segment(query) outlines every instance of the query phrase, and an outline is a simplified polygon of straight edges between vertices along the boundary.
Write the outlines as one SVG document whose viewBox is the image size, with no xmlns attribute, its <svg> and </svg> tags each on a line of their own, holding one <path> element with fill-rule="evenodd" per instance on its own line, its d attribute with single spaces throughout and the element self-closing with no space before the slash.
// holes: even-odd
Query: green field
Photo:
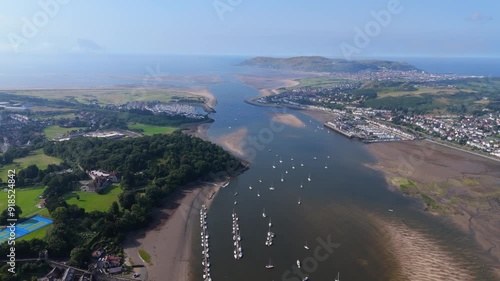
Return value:
<svg viewBox="0 0 500 281">
<path fill-rule="evenodd" d="M 421 96 L 422 94 L 445 95 L 451 95 L 456 93 L 460 91 L 470 91 L 468 90 L 461 90 L 453 88 L 437 87 L 421 87 L 414 91 L 407 91 L 399 89 L 396 87 L 385 87 L 377 92 L 377 98 L 393 97 L 408 96 Z"/>
<path fill-rule="evenodd" d="M 129 125 L 128 123 L 128 128 L 132 130 L 138 130 L 136 129 L 142 130 L 144 135 L 148 135 L 161 134 L 168 133 L 172 132 L 178 128 L 167 126 L 158 126 L 148 125 L 137 123 L 133 123 L 135 124 L 130 123 Z"/>
<path fill-rule="evenodd" d="M 79 191 L 68 194 L 66 200 L 68 204 L 73 204 L 77 205 L 82 208 L 84 208 L 86 212 L 99 211 L 108 211 L 111 205 L 114 201 L 119 202 L 118 196 L 122 191 L 118 185 L 114 185 L 106 190 L 105 194 L 100 194 L 93 192 L 87 192 Z M 76 197 L 77 193 L 80 198 L 79 201 Z"/>
<path fill-rule="evenodd" d="M 42 194 L 46 187 L 37 187 L 39 188 L 16 189 L 16 198 L 15 196 L 16 204 L 22 209 L 22 213 L 21 217 L 30 217 L 36 214 L 42 215 L 48 217 L 48 213 L 45 208 L 41 209 L 36 206 L 41 201 L 38 197 Z M 8 192 L 2 192 L 0 204 L 0 210 L 2 211 L 7 208 L 7 198 Z"/>
<path fill-rule="evenodd" d="M 44 133 L 47 139 L 51 140 L 57 138 L 61 137 L 65 134 L 73 130 L 83 129 L 86 127 L 72 127 L 66 128 L 60 127 L 56 125 L 57 126 L 50 126 L 44 129 Z"/>
<path fill-rule="evenodd" d="M 139 256 L 142 257 L 140 258 L 146 262 L 146 263 L 151 264 L 151 257 L 149 253 L 142 249 L 139 250 Z"/>
<path fill-rule="evenodd" d="M 16 169 L 16 173 L 21 169 L 33 164 L 37 165 L 39 169 L 46 169 L 49 164 L 60 164 L 62 161 L 58 158 L 53 157 L 45 155 L 41 149 L 31 152 L 28 156 L 21 158 L 15 159 L 12 164 L 5 165 L 0 168 L 0 178 L 6 183 L 8 170 Z"/>
<path fill-rule="evenodd" d="M 39 118 L 43 120 L 52 119 L 56 120 L 63 119 L 75 119 L 78 115 L 74 113 L 68 113 L 64 114 L 58 114 L 43 116 Z M 56 127 L 55 125 L 54 127 Z"/>
</svg>

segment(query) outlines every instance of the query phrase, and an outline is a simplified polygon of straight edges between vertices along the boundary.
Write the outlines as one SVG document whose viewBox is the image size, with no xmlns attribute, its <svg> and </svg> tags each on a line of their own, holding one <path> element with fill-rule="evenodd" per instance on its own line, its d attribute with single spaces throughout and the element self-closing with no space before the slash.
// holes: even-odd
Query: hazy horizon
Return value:
<svg viewBox="0 0 500 281">
<path fill-rule="evenodd" d="M 0 40 L 0 54 L 15 56 L 21 54 L 45 55 L 82 54 L 138 54 L 234 56 L 277 56 L 281 57 L 318 55 L 333 58 L 426 57 L 500 57 L 500 38 L 494 36 L 500 29 L 498 18 L 500 3 L 492 1 L 471 3 L 448 0 L 436 2 L 427 0 L 415 2 L 392 0 L 359 0 L 346 2 L 321 0 L 314 3 L 302 1 L 261 1 L 229 0 L 157 2 L 138 2 L 130 1 L 110 2 L 63 0 L 24 1 L 22 6 L 14 2 L 1 2 L 0 7 L 0 31 L 3 35 Z"/>
</svg>

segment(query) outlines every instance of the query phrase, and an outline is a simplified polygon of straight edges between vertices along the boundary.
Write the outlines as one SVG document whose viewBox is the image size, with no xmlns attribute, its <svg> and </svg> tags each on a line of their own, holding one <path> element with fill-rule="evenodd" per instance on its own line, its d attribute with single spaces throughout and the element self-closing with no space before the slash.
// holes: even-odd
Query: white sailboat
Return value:
<svg viewBox="0 0 500 281">
<path fill-rule="evenodd" d="M 263 208 L 262 217 L 265 218 L 266 218 L 265 208 Z"/>
<path fill-rule="evenodd" d="M 295 166 L 292 166 L 292 169 L 295 169 Z"/>
<path fill-rule="evenodd" d="M 281 182 L 284 182 L 283 174 L 282 173 Z"/>
<path fill-rule="evenodd" d="M 301 203 L 301 200 L 299 196 L 298 205 L 302 204 Z"/>
<path fill-rule="evenodd" d="M 258 190 L 257 192 L 257 196 L 260 197 L 260 194 Z"/>
<path fill-rule="evenodd" d="M 301 268 L 301 264 L 300 260 L 297 259 L 296 263 L 298 268 Z"/>
<path fill-rule="evenodd" d="M 272 226 L 271 218 L 270 217 L 269 224 L 268 223 L 269 227 L 273 227 Z"/>
<path fill-rule="evenodd" d="M 338 271 L 338 274 L 335 280 L 336 281 L 340 281 L 340 276 L 339 278 L 340 273 Z"/>
<path fill-rule="evenodd" d="M 309 245 L 308 247 L 307 240 L 304 246 L 305 249 L 308 250 L 309 250 Z"/>
<path fill-rule="evenodd" d="M 325 164 L 325 169 L 328 169 L 328 167 L 326 163 Z"/>
<path fill-rule="evenodd" d="M 252 190 L 252 186 L 250 184 L 249 189 Z"/>
<path fill-rule="evenodd" d="M 301 162 L 300 166 L 301 165 L 303 168 L 304 164 Z"/>
<path fill-rule="evenodd" d="M 300 188 L 303 188 L 303 185 L 301 181 Z"/>
<path fill-rule="evenodd" d="M 262 179 L 260 177 L 259 182 L 260 183 L 262 183 Z"/>
<path fill-rule="evenodd" d="M 310 172 L 308 176 L 308 181 L 312 181 L 311 180 Z"/>
<path fill-rule="evenodd" d="M 274 170 L 276 167 L 274 161 L 272 167 Z"/>
<path fill-rule="evenodd" d="M 317 157 L 315 156 L 312 158 L 315 160 L 317 160 Z"/>
<path fill-rule="evenodd" d="M 281 156 L 279 162 L 279 163 L 283 163 L 282 158 L 281 160 Z"/>
</svg>

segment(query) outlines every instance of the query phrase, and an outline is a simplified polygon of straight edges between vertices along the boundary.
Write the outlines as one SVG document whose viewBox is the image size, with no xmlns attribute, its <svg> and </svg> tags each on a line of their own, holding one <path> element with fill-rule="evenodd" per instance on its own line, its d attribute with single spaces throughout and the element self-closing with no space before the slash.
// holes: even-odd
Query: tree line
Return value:
<svg viewBox="0 0 500 281">
<path fill-rule="evenodd" d="M 64 159 L 68 165 L 72 165 L 76 172 L 66 174 L 46 173 L 42 180 L 48 187 L 46 193 L 46 206 L 54 222 L 43 239 L 34 239 L 28 242 L 20 242 L 16 245 L 17 249 L 16 255 L 18 259 L 25 257 L 36 257 L 41 249 L 48 249 L 50 257 L 61 258 L 69 258 L 69 264 L 85 268 L 89 262 L 91 250 L 102 247 L 112 251 L 121 251 L 121 243 L 129 231 L 146 226 L 151 219 L 153 208 L 161 205 L 163 199 L 179 186 L 200 179 L 210 179 L 210 174 L 242 166 L 240 161 L 218 146 L 207 141 L 179 133 L 166 135 L 157 135 L 132 139 L 110 140 L 91 138 L 78 138 L 63 142 L 47 143 L 43 149 L 46 154 Z M 69 191 L 77 189 L 79 180 L 84 176 L 78 167 L 87 170 L 99 169 L 118 172 L 121 177 L 122 192 L 119 197 L 119 203 L 115 201 L 107 212 L 94 211 L 89 213 L 76 205 L 68 205 L 63 196 Z M 40 178 L 40 170 L 31 166 L 22 173 L 25 178 Z M 4 242 L 0 247 L 0 255 L 7 255 L 8 245 Z"/>
</svg>

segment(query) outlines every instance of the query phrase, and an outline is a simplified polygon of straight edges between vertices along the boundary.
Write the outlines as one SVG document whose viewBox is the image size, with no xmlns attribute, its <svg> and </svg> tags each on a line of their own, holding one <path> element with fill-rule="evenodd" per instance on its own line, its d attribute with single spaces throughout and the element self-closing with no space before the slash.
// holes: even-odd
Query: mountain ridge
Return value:
<svg viewBox="0 0 500 281">
<path fill-rule="evenodd" d="M 272 69 L 283 70 L 289 70 L 315 72 L 326 72 L 330 73 L 341 72 L 345 72 L 354 73 L 364 71 L 379 71 L 384 70 L 407 71 L 421 71 L 421 70 L 405 62 L 400 62 L 384 60 L 358 60 L 332 59 L 320 56 L 303 56 L 284 58 L 278 58 L 259 56 L 244 61 L 239 64 L 241 66 L 249 66 Z"/>
</svg>

